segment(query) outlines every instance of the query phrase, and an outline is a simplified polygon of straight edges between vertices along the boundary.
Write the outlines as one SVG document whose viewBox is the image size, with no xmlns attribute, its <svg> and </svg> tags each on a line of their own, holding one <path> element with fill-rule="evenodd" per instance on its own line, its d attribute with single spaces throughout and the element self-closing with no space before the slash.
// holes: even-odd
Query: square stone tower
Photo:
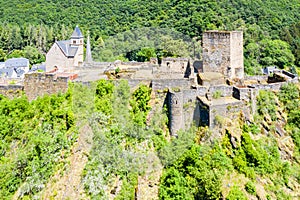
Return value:
<svg viewBox="0 0 300 200">
<path fill-rule="evenodd" d="M 243 32 L 239 31 L 208 31 L 203 33 L 203 72 L 214 72 L 221 73 L 226 78 L 233 79 L 237 78 L 239 79 L 243 79 L 244 75 L 243 47 Z"/>
</svg>

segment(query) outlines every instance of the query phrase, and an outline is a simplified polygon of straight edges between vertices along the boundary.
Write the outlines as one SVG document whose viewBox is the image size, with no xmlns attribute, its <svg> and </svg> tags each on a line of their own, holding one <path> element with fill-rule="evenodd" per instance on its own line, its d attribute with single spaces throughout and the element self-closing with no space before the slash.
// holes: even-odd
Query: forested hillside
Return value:
<svg viewBox="0 0 300 200">
<path fill-rule="evenodd" d="M 148 197 L 163 199 L 217 199 L 221 198 L 232 199 L 299 199 L 300 166 L 299 115 L 300 97 L 299 86 L 292 84 L 286 85 L 277 93 L 262 90 L 257 97 L 257 110 L 251 123 L 244 121 L 242 115 L 235 121 L 218 120 L 222 133 L 221 137 L 213 139 L 211 131 L 204 127 L 200 128 L 192 127 L 191 129 L 179 132 L 177 137 L 169 137 L 167 111 L 160 108 L 159 96 L 154 99 L 151 89 L 143 84 L 131 92 L 126 80 L 116 82 L 101 80 L 86 86 L 77 83 L 72 85 L 66 94 L 47 96 L 28 102 L 25 96 L 11 100 L 1 97 L 0 103 L 1 127 L 0 194 L 3 199 L 61 199 L 72 194 L 63 189 L 69 185 L 75 188 L 74 193 L 76 199 L 109 199 L 133 199 L 138 196 L 142 199 Z M 74 144 L 79 142 L 78 134 L 89 134 L 90 140 L 86 142 L 91 146 L 91 150 L 78 154 L 88 158 L 79 171 L 75 169 L 72 175 L 80 177 L 79 182 L 73 182 L 72 176 L 64 182 L 60 180 L 67 176 L 76 161 L 69 158 L 81 151 L 85 147 L 73 148 Z M 81 128 L 83 125 L 89 127 L 91 131 Z"/>
<path fill-rule="evenodd" d="M 108 37 L 125 31 L 146 27 L 150 27 L 174 29 L 180 33 L 196 40 L 201 40 L 202 31 L 215 29 L 224 30 L 243 30 L 245 41 L 245 58 L 246 72 L 250 74 L 260 73 L 260 66 L 277 65 L 283 67 L 300 66 L 299 61 L 299 34 L 300 4 L 298 0 L 285 1 L 281 0 L 251 1 L 247 0 L 221 1 L 212 0 L 208 1 L 199 0 L 193 1 L 145 1 L 133 0 L 123 1 L 119 0 L 113 1 L 81 1 L 77 0 L 61 1 L 19 1 L 13 0 L 8 2 L 1 0 L 0 5 L 0 61 L 12 56 L 17 56 L 25 52 L 13 51 L 23 49 L 27 46 L 36 47 L 40 53 L 45 53 L 56 39 L 68 39 L 75 25 L 79 25 L 83 29 L 84 35 L 88 29 L 91 35 L 93 50 L 102 47 Z M 38 52 L 26 49 L 27 57 L 37 57 Z M 111 52 L 106 52 L 106 59 L 112 60 L 116 58 Z M 95 51 L 95 60 L 101 60 L 101 52 Z M 124 59 L 130 59 L 129 55 L 119 55 Z M 40 62 L 39 58 L 31 63 Z"/>
</svg>

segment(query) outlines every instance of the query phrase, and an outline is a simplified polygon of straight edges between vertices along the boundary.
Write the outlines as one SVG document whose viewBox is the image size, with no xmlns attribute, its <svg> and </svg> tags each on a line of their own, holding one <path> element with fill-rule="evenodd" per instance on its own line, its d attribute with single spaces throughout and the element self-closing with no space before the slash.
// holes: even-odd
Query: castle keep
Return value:
<svg viewBox="0 0 300 200">
<path fill-rule="evenodd" d="M 219 73 L 223 75 L 227 78 L 233 79 L 235 78 L 242 79 L 244 76 L 243 50 L 243 33 L 240 31 L 208 31 L 203 34 L 203 73 L 210 72 L 214 72 Z"/>
</svg>

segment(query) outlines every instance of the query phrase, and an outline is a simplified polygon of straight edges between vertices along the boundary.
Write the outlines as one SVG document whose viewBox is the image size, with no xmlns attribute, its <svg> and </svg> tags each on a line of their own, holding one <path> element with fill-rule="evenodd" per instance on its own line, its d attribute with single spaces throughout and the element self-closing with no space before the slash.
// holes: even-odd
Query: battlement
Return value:
<svg viewBox="0 0 300 200">
<path fill-rule="evenodd" d="M 78 74 L 62 73 L 44 73 L 35 72 L 31 73 L 25 74 L 24 83 L 24 90 L 29 100 L 33 100 L 39 96 L 44 96 L 42 95 L 48 94 L 48 95 L 60 92 L 66 92 L 68 88 L 68 81 L 76 78 Z"/>
</svg>

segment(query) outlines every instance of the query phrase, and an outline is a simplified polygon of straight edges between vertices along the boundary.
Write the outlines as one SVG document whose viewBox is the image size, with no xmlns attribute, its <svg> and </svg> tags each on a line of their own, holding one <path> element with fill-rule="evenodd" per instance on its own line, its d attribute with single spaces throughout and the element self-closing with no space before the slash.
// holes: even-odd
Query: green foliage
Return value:
<svg viewBox="0 0 300 200">
<path fill-rule="evenodd" d="M 300 38 L 299 34 L 300 32 L 300 21 L 299 21 L 295 23 L 290 25 L 289 27 L 285 27 L 282 32 L 281 34 L 283 39 L 284 40 L 289 43 L 292 49 L 292 51 L 295 57 L 295 63 L 299 68 L 300 66 L 300 42 L 299 38 Z"/>
<path fill-rule="evenodd" d="M 156 55 L 157 56 L 154 48 L 149 48 L 145 47 L 143 48 L 139 51 L 136 53 L 137 59 L 133 59 L 133 60 L 145 62 L 143 61 L 150 61 L 150 58 L 155 57 L 156 59 Z M 130 60 L 132 60 L 131 58 Z"/>
<path fill-rule="evenodd" d="M 106 81 L 102 79 L 97 82 L 95 98 L 95 107 L 97 111 L 102 112 L 107 115 L 112 113 L 112 108 L 113 110 L 111 103 L 113 91 L 114 86 L 112 82 L 110 82 Z"/>
<path fill-rule="evenodd" d="M 253 123 L 249 125 L 244 124 L 243 126 L 243 130 L 244 132 L 248 132 L 254 134 L 259 134 L 261 131 L 259 127 L 258 125 L 257 127 L 257 125 Z"/>
<path fill-rule="evenodd" d="M 226 196 L 226 200 L 247 200 L 247 198 L 243 192 L 236 186 L 234 186 L 230 191 L 227 197 Z"/>
<path fill-rule="evenodd" d="M 215 146 L 212 148 L 205 146 L 193 145 L 189 150 L 184 152 L 176 162 L 165 171 L 161 179 L 160 192 L 160 199 L 182 199 L 182 195 L 186 195 L 187 199 L 216 199 L 220 198 L 221 194 L 221 178 L 226 170 L 232 170 L 231 163 L 230 159 L 224 154 L 219 146 Z"/>
<path fill-rule="evenodd" d="M 60 159 L 63 154 L 67 155 L 72 145 L 76 138 L 75 117 L 74 117 L 68 93 L 42 97 L 29 103 L 25 96 L 11 100 L 5 98 L 1 98 L 0 103 L 0 126 L 1 132 L 0 136 L 1 140 L 0 147 L 0 196 L 4 199 L 10 199 L 16 190 L 21 186 L 21 196 L 27 195 L 31 196 L 36 194 L 45 187 L 46 182 L 53 173 L 58 165 L 61 161 Z"/>
<path fill-rule="evenodd" d="M 248 74 L 252 75 L 256 74 L 260 74 L 263 67 L 270 66 L 277 66 L 282 69 L 286 67 L 287 68 L 293 66 L 295 61 L 294 56 L 291 51 L 289 44 L 281 40 L 276 40 L 264 39 L 258 42 L 254 42 L 250 43 L 245 46 L 245 54 L 246 58 L 245 63 L 245 70 Z"/>
<path fill-rule="evenodd" d="M 274 65 L 279 67 L 283 69 L 285 67 L 290 66 L 294 64 L 294 56 L 291 51 L 290 48 L 289 44 L 283 41 L 279 40 L 269 40 L 265 39 L 265 40 L 260 41 L 261 50 L 260 51 L 260 60 L 259 62 L 264 66 L 270 66 Z"/>
<path fill-rule="evenodd" d="M 135 199 L 135 193 L 138 182 L 138 175 L 136 174 L 130 174 L 126 176 L 125 179 L 122 180 L 122 188 L 120 192 L 115 199 L 118 200 L 122 200 Z"/>
<path fill-rule="evenodd" d="M 165 172 L 161 178 L 162 182 L 162 184 L 160 187 L 159 195 L 160 199 L 190 199 L 194 199 L 188 186 L 187 180 L 185 179 L 183 174 L 179 171 L 173 167 L 171 167 Z"/>
<path fill-rule="evenodd" d="M 195 136 L 195 133 L 193 129 L 190 130 L 185 132 L 180 132 L 178 133 L 178 137 L 174 138 L 171 139 L 171 142 L 170 142 L 163 147 L 158 153 L 159 156 L 163 165 L 166 166 L 170 166 L 174 164 L 174 162 L 180 158 L 193 144 Z"/>
<path fill-rule="evenodd" d="M 294 84 L 288 84 L 282 86 L 278 95 L 279 100 L 282 102 L 287 112 L 287 118 L 288 126 L 287 126 L 293 139 L 293 140 L 297 147 L 295 152 L 298 152 L 300 148 L 300 133 L 299 129 L 300 117 L 300 110 L 299 112 L 300 104 L 300 92 L 298 87 Z"/>
<path fill-rule="evenodd" d="M 7 56 L 5 51 L 2 49 L 0 49 L 0 62 L 4 62 L 6 60 L 6 56 Z"/>
<path fill-rule="evenodd" d="M 24 52 L 21 50 L 16 50 L 18 49 L 14 50 L 9 54 L 8 54 L 7 58 L 17 58 L 24 57 Z"/>
<path fill-rule="evenodd" d="M 140 125 L 142 125 L 146 123 L 146 118 L 151 107 L 150 107 L 149 103 L 151 96 L 151 88 L 148 87 L 144 85 L 140 85 L 138 89 L 133 92 L 132 97 L 130 101 L 131 110 L 131 114 L 134 122 Z"/>
<path fill-rule="evenodd" d="M 258 112 L 261 116 L 265 116 L 267 115 L 271 117 L 272 121 L 274 121 L 277 119 L 276 114 L 276 104 L 275 95 L 274 93 L 270 91 L 260 90 L 257 99 L 257 108 Z"/>
<path fill-rule="evenodd" d="M 45 61 L 45 57 L 37 48 L 29 46 L 27 46 L 23 49 L 24 55 L 24 57 L 28 59 L 29 59 L 29 61 L 31 65 L 44 62 Z"/>
<path fill-rule="evenodd" d="M 204 30 L 243 30 L 245 37 L 245 46 L 251 43 L 255 44 L 265 39 L 274 41 L 280 39 L 288 42 L 296 59 L 296 65 L 299 65 L 299 12 L 300 6 L 298 0 L 292 0 L 287 2 L 283 0 L 251 1 L 247 0 L 243 1 L 236 0 L 232 1 L 226 0 L 221 2 L 211 1 L 170 1 L 150 2 L 126 0 L 127 1 L 118 0 L 111 2 L 99 2 L 93 1 L 83 2 L 78 0 L 68 1 L 42 1 L 38 4 L 34 1 L 27 1 L 26 4 L 13 0 L 8 4 L 2 0 L 0 4 L 1 9 L 0 16 L 2 22 L 0 26 L 0 47 L 9 52 L 15 49 L 19 50 L 26 46 L 35 47 L 46 53 L 55 40 L 64 40 L 69 38 L 75 25 L 79 24 L 84 34 L 87 30 L 91 30 L 91 43 L 95 58 L 103 61 L 119 59 L 126 60 L 126 53 L 133 51 L 135 57 L 139 55 L 148 60 L 150 51 L 143 51 L 142 48 L 149 48 L 162 49 L 167 56 L 188 56 L 190 51 L 199 56 L 200 52 L 187 50 L 186 43 L 183 37 L 177 38 L 171 33 L 157 38 L 160 47 L 144 42 L 148 35 L 149 31 L 145 31 L 142 38 L 136 38 L 136 34 L 126 34 L 122 37 L 117 37 L 118 41 L 128 38 L 135 38 L 133 44 L 128 43 L 109 45 L 110 41 L 107 37 L 126 31 L 149 27 L 155 27 L 173 29 L 185 36 L 199 41 Z M 271 48 L 266 51 L 266 59 L 261 60 L 265 63 L 277 63 L 281 66 L 290 62 L 286 58 L 289 52 L 281 51 L 278 59 L 274 56 L 279 48 L 277 44 L 270 46 L 275 46 L 275 52 Z M 248 48 L 245 52 L 246 71 L 252 74 L 258 73 L 261 66 L 259 57 L 248 56 L 248 50 L 253 54 L 252 48 Z M 117 49 L 123 49 L 122 52 L 114 53 Z M 105 46 L 109 47 L 104 50 L 99 50 Z M 132 46 L 139 46 L 133 49 Z"/>
<path fill-rule="evenodd" d="M 283 104 L 287 110 L 287 111 L 291 111 L 296 110 L 299 108 L 300 104 L 299 97 L 300 99 L 300 92 L 298 87 L 294 84 L 289 83 L 284 85 L 280 88 L 280 92 L 278 93 L 278 97 L 279 99 Z"/>
<path fill-rule="evenodd" d="M 212 96 L 213 96 L 214 99 L 217 99 L 221 97 L 222 93 L 220 90 L 218 90 L 214 92 Z"/>
<path fill-rule="evenodd" d="M 256 188 L 253 182 L 250 181 L 246 183 L 245 188 L 248 193 L 254 195 L 256 195 Z"/>
<path fill-rule="evenodd" d="M 145 117 L 150 108 L 148 105 L 151 89 L 143 85 L 131 94 L 128 82 L 124 80 L 112 82 L 104 80 L 99 80 L 95 91 L 96 95 L 95 107 L 97 102 L 107 102 L 105 109 L 103 107 L 90 115 L 89 121 L 94 133 L 93 142 L 94 144 L 90 153 L 89 161 L 85 167 L 83 178 L 85 189 L 92 199 L 107 199 L 105 188 L 110 182 L 120 176 L 122 180 L 122 187 L 121 191 L 116 198 L 121 199 L 132 199 L 137 185 L 137 176 L 143 175 L 147 165 L 147 157 L 153 145 L 158 148 L 164 145 L 165 138 L 164 137 L 163 125 L 162 115 L 160 115 L 160 122 L 156 123 L 156 119 L 151 120 L 152 127 L 145 127 L 145 123 L 136 123 L 135 119 L 137 118 L 138 114 Z M 136 112 L 131 111 L 135 105 Z M 160 142 L 158 145 L 157 139 Z"/>
</svg>

